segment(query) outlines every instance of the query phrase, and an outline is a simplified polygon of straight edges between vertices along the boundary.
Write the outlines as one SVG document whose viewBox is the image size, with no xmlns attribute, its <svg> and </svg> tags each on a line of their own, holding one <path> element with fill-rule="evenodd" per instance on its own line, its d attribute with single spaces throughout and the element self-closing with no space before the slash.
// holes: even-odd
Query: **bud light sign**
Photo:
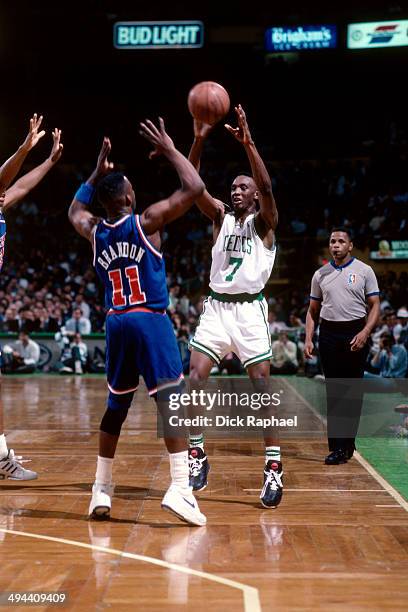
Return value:
<svg viewBox="0 0 408 612">
<path fill-rule="evenodd" d="M 114 24 L 114 46 L 118 49 L 148 49 L 191 48 L 198 48 L 203 46 L 204 26 L 201 21 L 196 21 L 164 22 L 118 22 Z"/>
<path fill-rule="evenodd" d="M 306 25 L 308 26 L 288 27 L 273 27 L 268 29 L 265 34 L 265 47 L 268 52 L 293 52 L 310 49 L 320 49 L 335 48 L 337 45 L 337 27 L 334 25 Z"/>
</svg>

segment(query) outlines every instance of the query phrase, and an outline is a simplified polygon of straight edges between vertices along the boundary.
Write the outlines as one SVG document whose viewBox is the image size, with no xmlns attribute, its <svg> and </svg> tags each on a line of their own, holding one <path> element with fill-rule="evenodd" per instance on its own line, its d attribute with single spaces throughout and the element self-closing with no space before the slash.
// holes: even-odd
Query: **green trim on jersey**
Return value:
<svg viewBox="0 0 408 612">
<path fill-rule="evenodd" d="M 261 292 L 254 294 L 242 293 L 238 294 L 234 294 L 218 293 L 211 290 L 209 295 L 214 299 L 221 302 L 238 303 L 261 301 L 264 297 Z"/>
<path fill-rule="evenodd" d="M 269 347 L 271 348 L 272 343 L 271 342 L 271 335 L 269 330 L 269 326 L 267 321 L 267 317 L 265 314 L 264 310 L 264 306 L 262 302 L 260 300 L 259 304 L 263 317 L 265 324 Z"/>
</svg>

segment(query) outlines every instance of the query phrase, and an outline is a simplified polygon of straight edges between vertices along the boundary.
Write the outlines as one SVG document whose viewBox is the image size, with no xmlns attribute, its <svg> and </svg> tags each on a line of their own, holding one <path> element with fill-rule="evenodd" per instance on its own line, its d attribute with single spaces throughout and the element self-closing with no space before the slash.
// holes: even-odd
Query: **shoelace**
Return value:
<svg viewBox="0 0 408 612">
<path fill-rule="evenodd" d="M 191 458 L 193 459 L 189 459 L 189 466 L 192 476 L 198 476 L 202 468 L 202 464 L 204 461 L 204 459 L 198 459 Z"/>
<path fill-rule="evenodd" d="M 23 457 L 15 454 L 13 449 L 9 449 L 9 452 L 7 456 L 2 459 L 2 461 L 7 461 L 5 460 L 14 461 L 19 464 L 27 463 L 31 462 L 31 459 L 23 459 Z"/>
<path fill-rule="evenodd" d="M 278 472 L 277 472 L 273 470 L 269 470 L 267 474 L 265 471 L 266 477 L 266 478 L 261 494 L 262 498 L 265 494 L 268 487 L 269 485 L 273 491 L 275 491 L 279 489 L 277 488 L 282 488 L 283 486 L 282 482 L 281 477 Z"/>
</svg>

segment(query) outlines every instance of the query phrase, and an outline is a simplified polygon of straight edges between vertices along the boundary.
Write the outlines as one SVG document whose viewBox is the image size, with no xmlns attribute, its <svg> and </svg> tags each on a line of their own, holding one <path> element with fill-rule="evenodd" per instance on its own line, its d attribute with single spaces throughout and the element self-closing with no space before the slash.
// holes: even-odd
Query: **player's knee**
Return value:
<svg viewBox="0 0 408 612">
<path fill-rule="evenodd" d="M 190 385 L 195 387 L 202 386 L 206 381 L 208 377 L 206 371 L 202 368 L 198 367 L 200 366 L 191 365 L 190 368 L 189 377 Z"/>
<path fill-rule="evenodd" d="M 123 408 L 113 409 L 108 407 L 101 421 L 100 430 L 105 433 L 116 436 L 120 435 L 122 425 L 126 419 L 128 412 L 128 408 Z"/>
<path fill-rule="evenodd" d="M 265 361 L 258 364 L 253 365 L 248 367 L 248 375 L 252 381 L 261 380 L 265 380 L 269 379 L 270 371 L 270 365 L 269 361 Z"/>
<path fill-rule="evenodd" d="M 110 391 L 108 398 L 107 405 L 108 409 L 116 410 L 127 409 L 129 408 L 133 400 L 134 392 L 125 393 L 123 394 L 115 394 Z"/>
</svg>

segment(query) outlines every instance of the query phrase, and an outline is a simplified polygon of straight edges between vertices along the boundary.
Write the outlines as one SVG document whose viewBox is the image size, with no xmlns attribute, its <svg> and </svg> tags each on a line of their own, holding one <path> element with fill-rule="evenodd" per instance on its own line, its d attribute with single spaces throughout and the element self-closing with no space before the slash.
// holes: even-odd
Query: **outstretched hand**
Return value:
<svg viewBox="0 0 408 612">
<path fill-rule="evenodd" d="M 95 172 L 96 172 L 97 176 L 104 176 L 114 169 L 114 164 L 107 159 L 109 155 L 111 150 L 111 143 L 109 137 L 104 137 L 102 145 L 99 153 Z"/>
<path fill-rule="evenodd" d="M 159 128 L 150 120 L 146 118 L 145 122 L 141 122 L 139 133 L 145 138 L 154 146 L 154 150 L 150 152 L 149 157 L 151 159 L 162 154 L 166 155 L 171 150 L 175 148 L 172 140 L 165 130 L 165 125 L 163 119 L 159 116 Z"/>
<path fill-rule="evenodd" d="M 60 142 L 61 138 L 61 130 L 56 127 L 52 133 L 53 140 L 53 144 L 51 152 L 49 158 L 52 163 L 56 163 L 60 158 L 62 154 L 63 148 L 63 144 Z"/>
<path fill-rule="evenodd" d="M 244 110 L 240 104 L 234 108 L 237 115 L 238 125 L 236 128 L 234 128 L 228 124 L 225 124 L 225 128 L 241 143 L 244 145 L 251 143 L 252 139 L 251 135 Z"/>
<path fill-rule="evenodd" d="M 28 133 L 24 141 L 22 146 L 27 152 L 31 150 L 39 141 L 45 134 L 45 130 L 39 131 L 43 118 L 42 114 L 38 118 L 36 112 L 30 120 L 30 125 Z"/>
</svg>

